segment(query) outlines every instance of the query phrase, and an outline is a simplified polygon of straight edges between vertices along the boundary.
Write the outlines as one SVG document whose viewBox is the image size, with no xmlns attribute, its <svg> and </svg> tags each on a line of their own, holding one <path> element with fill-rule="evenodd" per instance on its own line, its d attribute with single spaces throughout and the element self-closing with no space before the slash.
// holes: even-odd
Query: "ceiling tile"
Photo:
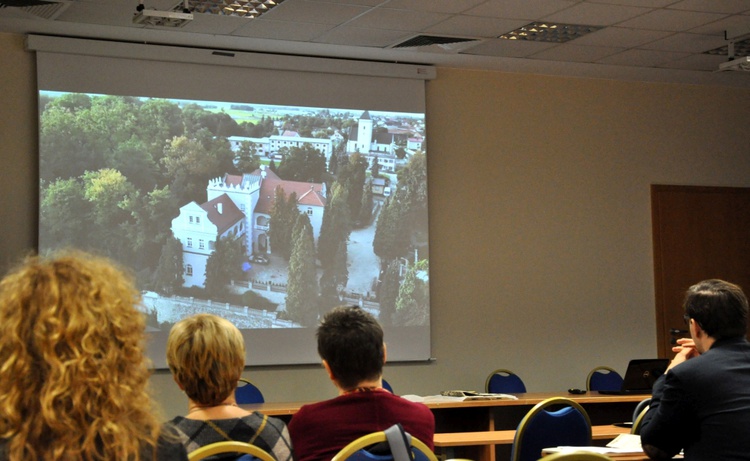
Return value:
<svg viewBox="0 0 750 461">
<path fill-rule="evenodd" d="M 724 18 L 727 15 L 716 13 L 703 13 L 663 9 L 659 9 L 643 15 L 623 22 L 619 26 L 640 29 L 678 31 L 689 30 Z"/>
<path fill-rule="evenodd" d="M 621 48 L 592 46 L 582 46 L 573 44 L 570 42 L 560 45 L 552 49 L 548 49 L 535 54 L 529 57 L 536 59 L 540 59 L 556 61 L 577 62 L 595 62 L 607 56 L 623 51 Z"/>
<path fill-rule="evenodd" d="M 292 0 L 279 4 L 269 12 L 267 18 L 272 20 L 291 21 L 325 24 L 339 24 L 347 21 L 367 11 L 367 7 L 354 5 L 332 4 L 328 3 L 324 4 L 318 2 L 306 0 Z"/>
<path fill-rule="evenodd" d="M 579 3 L 579 4 L 544 17 L 541 19 L 562 23 L 606 26 L 619 23 L 625 20 L 647 13 L 652 10 L 647 8 L 609 5 L 590 3 Z"/>
<path fill-rule="evenodd" d="M 512 57 L 525 57 L 559 45 L 555 43 L 540 42 L 516 41 L 497 39 L 487 41 L 464 52 L 461 54 L 467 54 L 483 56 Z"/>
<path fill-rule="evenodd" d="M 718 70 L 719 64 L 726 61 L 726 58 L 721 56 L 701 54 L 694 54 L 673 61 L 667 62 L 659 67 L 667 68 L 693 70 L 710 71 L 712 72 Z M 745 73 L 744 78 L 750 77 Z"/>
<path fill-rule="evenodd" d="M 405 9 L 428 12 L 449 13 L 455 14 L 464 12 L 473 7 L 486 1 L 487 0 L 462 0 L 458 1 L 454 0 L 391 0 L 382 6 L 389 8 L 400 9 Z"/>
<path fill-rule="evenodd" d="M 374 28 L 407 31 L 421 31 L 429 27 L 447 19 L 449 15 L 441 13 L 419 12 L 400 9 L 380 8 L 374 8 L 346 24 L 353 27 Z"/>
<path fill-rule="evenodd" d="M 628 6 L 637 6 L 653 8 L 658 8 L 667 6 L 674 3 L 676 0 L 589 0 L 590 3 L 599 3 L 615 5 Z"/>
<path fill-rule="evenodd" d="M 576 44 L 581 45 L 590 45 L 609 46 L 627 48 L 636 47 L 653 41 L 662 39 L 670 35 L 674 34 L 674 32 L 630 29 L 612 26 L 604 28 L 576 39 Z"/>
<path fill-rule="evenodd" d="M 491 0 L 465 12 L 465 14 L 494 17 L 498 18 L 521 19 L 532 21 L 540 19 L 545 16 L 549 15 L 574 5 L 579 2 L 572 0 L 527 0 L 515 2 L 509 2 L 501 0 Z"/>
<path fill-rule="evenodd" d="M 461 35 L 472 37 L 491 37 L 493 38 L 527 24 L 526 20 L 518 20 L 480 17 L 475 16 L 455 15 L 440 23 L 426 29 L 424 32 L 434 34 Z"/>
<path fill-rule="evenodd" d="M 699 53 L 726 45 L 726 41 L 719 37 L 688 33 L 677 33 L 666 38 L 642 45 L 641 48 L 655 50 L 684 52 Z"/>
<path fill-rule="evenodd" d="M 283 40 L 306 41 L 311 41 L 322 34 L 334 27 L 333 25 L 309 23 L 276 21 L 259 18 L 251 20 L 250 24 L 235 31 L 232 35 L 256 38 Z"/>
<path fill-rule="evenodd" d="M 687 53 L 677 53 L 651 50 L 631 49 L 599 59 L 598 63 L 615 65 L 619 65 L 641 67 L 656 67 L 665 63 L 687 56 Z"/>
<path fill-rule="evenodd" d="M 746 11 L 750 8 L 750 3 L 746 0 L 683 0 L 668 6 L 670 9 L 674 9 L 692 11 L 721 13 L 734 14 Z"/>
<path fill-rule="evenodd" d="M 313 41 L 317 43 L 321 43 L 353 46 L 376 47 L 384 48 L 403 39 L 409 38 L 409 35 L 404 35 L 403 31 L 380 29 L 374 29 L 346 26 L 341 26 L 328 31 Z"/>
</svg>

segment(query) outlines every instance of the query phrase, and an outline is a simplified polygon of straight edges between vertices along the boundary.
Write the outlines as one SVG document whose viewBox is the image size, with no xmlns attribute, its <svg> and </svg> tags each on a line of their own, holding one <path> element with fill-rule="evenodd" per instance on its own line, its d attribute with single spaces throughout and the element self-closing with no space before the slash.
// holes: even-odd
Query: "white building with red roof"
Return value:
<svg viewBox="0 0 750 461">
<path fill-rule="evenodd" d="M 207 202 L 201 205 L 191 202 L 181 207 L 179 216 L 172 221 L 172 234 L 181 241 L 183 248 L 184 286 L 204 286 L 206 262 L 214 250 L 216 240 L 221 237 L 244 238 L 249 257 L 254 252 L 263 254 L 272 252 L 268 235 L 270 218 L 274 203 L 276 187 L 282 187 L 287 198 L 294 192 L 297 196 L 297 207 L 301 213 L 306 213 L 312 225 L 315 241 L 319 237 L 326 200 L 325 184 L 281 180 L 274 172 L 264 167 L 251 173 L 240 175 L 229 175 L 209 181 L 207 188 Z"/>
</svg>

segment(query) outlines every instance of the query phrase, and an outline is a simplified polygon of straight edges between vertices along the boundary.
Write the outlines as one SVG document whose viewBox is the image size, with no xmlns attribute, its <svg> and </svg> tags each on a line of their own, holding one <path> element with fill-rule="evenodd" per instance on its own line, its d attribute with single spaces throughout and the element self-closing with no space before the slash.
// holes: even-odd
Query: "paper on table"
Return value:
<svg viewBox="0 0 750 461">
<path fill-rule="evenodd" d="M 427 403 L 454 402 L 484 400 L 498 400 L 509 399 L 514 400 L 519 397 L 509 394 L 485 393 L 475 393 L 472 395 L 459 396 L 445 395 L 431 395 L 427 396 L 409 395 L 403 395 L 400 397 L 414 402 Z"/>
<path fill-rule="evenodd" d="M 566 453 L 580 451 L 594 452 L 602 454 L 629 453 L 643 453 L 639 435 L 629 434 L 621 434 L 608 443 L 605 447 L 595 446 L 561 446 L 550 448 L 546 448 L 542 451 L 546 453 L 556 453 L 561 452 Z"/>
</svg>

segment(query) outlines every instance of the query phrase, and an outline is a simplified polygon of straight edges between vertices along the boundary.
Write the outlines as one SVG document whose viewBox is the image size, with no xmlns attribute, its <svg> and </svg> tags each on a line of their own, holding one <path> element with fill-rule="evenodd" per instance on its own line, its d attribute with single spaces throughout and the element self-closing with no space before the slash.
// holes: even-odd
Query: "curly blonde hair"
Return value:
<svg viewBox="0 0 750 461">
<path fill-rule="evenodd" d="M 161 426 L 147 390 L 150 373 L 144 351 L 145 317 L 136 307 L 141 298 L 130 277 L 108 260 L 84 252 L 66 251 L 50 258 L 32 256 L 0 282 L 0 425 L 0 438 L 5 440 L 9 459 L 82 460 L 141 460 L 141 453 L 155 452 Z"/>
<path fill-rule="evenodd" d="M 210 314 L 198 314 L 178 322 L 171 328 L 167 343 L 167 362 L 176 382 L 180 385 L 190 399 L 201 405 L 217 405 L 226 399 L 236 388 L 245 363 L 245 350 L 243 337 L 238 329 L 226 319 Z"/>
</svg>

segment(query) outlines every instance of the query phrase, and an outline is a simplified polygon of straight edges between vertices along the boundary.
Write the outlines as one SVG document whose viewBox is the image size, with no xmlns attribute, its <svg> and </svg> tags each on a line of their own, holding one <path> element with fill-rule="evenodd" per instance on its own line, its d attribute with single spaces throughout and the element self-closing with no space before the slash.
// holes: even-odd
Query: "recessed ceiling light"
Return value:
<svg viewBox="0 0 750 461">
<path fill-rule="evenodd" d="M 519 28 L 496 37 L 502 39 L 559 43 L 563 43 L 580 37 L 587 34 L 601 29 L 603 27 L 597 26 L 569 24 L 558 24 L 554 23 L 537 21 L 528 24 Z"/>
</svg>

